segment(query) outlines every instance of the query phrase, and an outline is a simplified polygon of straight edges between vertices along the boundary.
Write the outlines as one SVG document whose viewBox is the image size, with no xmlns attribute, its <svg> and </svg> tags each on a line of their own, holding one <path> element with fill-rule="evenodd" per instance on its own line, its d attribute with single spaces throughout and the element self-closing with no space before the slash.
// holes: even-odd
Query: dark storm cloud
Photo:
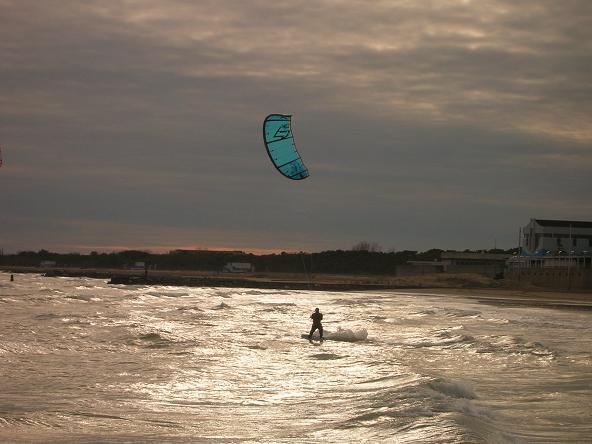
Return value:
<svg viewBox="0 0 592 444">
<path fill-rule="evenodd" d="M 62 248 L 214 246 L 301 249 L 345 248 L 362 239 L 372 239 L 389 248 L 489 248 L 488 239 L 496 236 L 499 245 L 514 246 L 516 229 L 531 217 L 590 219 L 592 215 L 589 199 L 592 131 L 591 7 L 587 1 L 425 1 L 303 1 L 24 1 L 0 0 L 0 134 L 6 164 L 0 173 L 4 201 L 0 242 L 7 249 L 49 247 Z M 270 112 L 293 112 L 296 141 L 313 176 L 299 184 L 283 180 L 270 166 L 260 141 L 261 119 Z M 43 241 L 43 225 L 52 239 Z"/>
</svg>

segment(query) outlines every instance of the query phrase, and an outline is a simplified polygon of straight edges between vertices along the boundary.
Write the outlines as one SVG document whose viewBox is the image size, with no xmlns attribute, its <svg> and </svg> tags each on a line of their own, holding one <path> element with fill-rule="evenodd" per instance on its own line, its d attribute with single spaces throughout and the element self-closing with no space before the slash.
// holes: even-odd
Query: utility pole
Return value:
<svg viewBox="0 0 592 444">
<path fill-rule="evenodd" d="M 521 273 L 522 253 L 522 227 L 519 227 L 518 246 L 518 283 L 520 284 Z"/>
<path fill-rule="evenodd" d="M 567 290 L 571 290 L 571 272 L 570 274 L 571 269 L 571 265 L 572 259 L 571 255 L 572 251 L 572 226 L 570 223 L 569 228 L 569 240 L 568 261 L 567 282 Z"/>
</svg>

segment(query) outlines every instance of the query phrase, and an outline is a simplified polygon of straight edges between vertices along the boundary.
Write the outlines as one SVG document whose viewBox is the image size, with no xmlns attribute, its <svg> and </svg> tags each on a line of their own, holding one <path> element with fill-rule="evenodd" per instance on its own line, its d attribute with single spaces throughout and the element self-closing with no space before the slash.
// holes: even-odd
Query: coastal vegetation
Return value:
<svg viewBox="0 0 592 444">
<path fill-rule="evenodd" d="M 259 255 L 238 251 L 184 250 L 174 250 L 163 254 L 134 250 L 106 253 L 92 252 L 88 254 L 72 253 L 56 253 L 45 250 L 33 251 L 25 251 L 0 256 L 0 266 L 37 267 L 44 264 L 60 267 L 121 269 L 145 266 L 150 269 L 165 270 L 182 270 L 219 271 L 229 262 L 244 262 L 252 264 L 257 272 L 352 274 L 376 274 L 385 275 L 394 273 L 396 266 L 405 264 L 409 261 L 439 261 L 442 252 L 451 250 L 432 249 L 422 252 L 408 250 L 384 252 L 378 250 L 371 244 L 372 249 L 362 249 L 357 246 L 349 250 L 334 250 L 311 253 L 303 252 L 285 252 Z M 490 253 L 513 253 L 514 250 L 496 250 L 479 251 Z"/>
</svg>

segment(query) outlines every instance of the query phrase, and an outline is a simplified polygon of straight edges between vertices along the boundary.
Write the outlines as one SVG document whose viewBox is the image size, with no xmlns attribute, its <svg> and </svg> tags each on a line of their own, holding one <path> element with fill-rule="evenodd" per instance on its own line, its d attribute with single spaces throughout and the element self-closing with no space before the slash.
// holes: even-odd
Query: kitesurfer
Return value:
<svg viewBox="0 0 592 444">
<path fill-rule="evenodd" d="M 319 312 L 319 308 L 315 308 L 315 310 L 311 315 L 310 317 L 313 321 L 313 323 L 308 337 L 310 341 L 314 332 L 314 331 L 318 329 L 319 330 L 320 340 L 323 340 L 323 328 L 321 322 L 323 318 L 323 314 Z"/>
</svg>

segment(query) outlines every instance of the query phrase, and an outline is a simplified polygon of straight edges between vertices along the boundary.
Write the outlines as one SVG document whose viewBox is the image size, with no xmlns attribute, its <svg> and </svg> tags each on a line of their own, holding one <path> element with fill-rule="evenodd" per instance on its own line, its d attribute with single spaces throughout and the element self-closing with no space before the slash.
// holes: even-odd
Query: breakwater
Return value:
<svg viewBox="0 0 592 444">
<path fill-rule="evenodd" d="M 230 274 L 200 274 L 186 275 L 176 271 L 151 271 L 147 274 L 142 271 L 108 269 L 104 270 L 97 269 L 63 268 L 41 269 L 34 267 L 2 267 L 3 271 L 18 273 L 39 273 L 47 277 L 85 277 L 99 279 L 107 279 L 109 284 L 118 285 L 157 285 L 172 286 L 205 287 L 248 288 L 328 291 L 334 292 L 345 291 L 366 291 L 396 289 L 413 289 L 424 288 L 423 285 L 390 282 L 386 281 L 356 281 L 354 277 L 344 275 L 341 279 L 325 281 L 322 277 L 311 279 L 269 275 L 256 277 L 243 275 L 239 276 Z"/>
<path fill-rule="evenodd" d="M 254 288 L 263 289 L 280 289 L 303 290 L 332 291 L 365 291 L 380 290 L 398 288 L 419 288 L 415 286 L 396 286 L 381 284 L 339 283 L 334 282 L 330 283 L 309 281 L 291 281 L 222 277 L 169 276 L 146 277 L 132 276 L 112 276 L 109 282 L 111 284 L 138 285 L 164 285 L 198 287 Z"/>
</svg>

